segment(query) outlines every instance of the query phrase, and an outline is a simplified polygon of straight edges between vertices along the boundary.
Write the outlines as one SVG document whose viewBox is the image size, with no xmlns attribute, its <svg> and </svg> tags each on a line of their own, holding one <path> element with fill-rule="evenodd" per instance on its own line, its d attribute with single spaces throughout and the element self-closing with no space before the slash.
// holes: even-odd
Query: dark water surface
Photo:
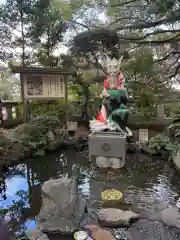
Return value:
<svg viewBox="0 0 180 240">
<path fill-rule="evenodd" d="M 40 193 L 41 185 L 46 181 L 53 178 L 58 178 L 65 174 L 72 175 L 72 164 L 78 164 L 80 168 L 79 185 L 79 194 L 87 201 L 89 209 L 95 211 L 101 206 L 100 199 L 100 195 L 102 191 L 108 188 L 115 188 L 120 190 L 124 195 L 124 204 L 121 204 L 121 209 L 130 209 L 140 213 L 146 216 L 153 214 L 174 204 L 180 195 L 180 178 L 174 169 L 168 164 L 161 160 L 153 159 L 143 155 L 128 155 L 126 167 L 124 170 L 113 172 L 99 172 L 88 165 L 86 157 L 81 153 L 77 153 L 73 151 L 66 151 L 68 152 L 55 153 L 39 159 L 29 159 L 26 164 L 22 164 L 12 167 L 3 175 L 1 180 L 5 183 L 5 194 L 2 190 L 2 198 L 0 202 L 0 207 L 6 214 L 6 219 L 10 221 L 14 234 L 21 236 L 27 231 L 33 229 L 36 225 L 37 216 L 41 206 L 41 195 Z M 147 240 L 173 240 L 180 239 L 180 231 L 178 230 L 166 227 L 161 223 L 147 220 L 142 220 L 133 224 L 130 229 L 122 229 L 114 230 L 114 234 L 120 234 L 122 239 Z"/>
</svg>

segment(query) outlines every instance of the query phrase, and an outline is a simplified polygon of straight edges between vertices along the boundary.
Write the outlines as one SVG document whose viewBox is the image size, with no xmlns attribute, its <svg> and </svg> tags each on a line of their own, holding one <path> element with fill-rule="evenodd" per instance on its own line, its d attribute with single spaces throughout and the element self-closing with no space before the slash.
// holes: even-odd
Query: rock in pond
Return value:
<svg viewBox="0 0 180 240">
<path fill-rule="evenodd" d="M 101 225 L 105 227 L 116 227 L 125 226 L 129 226 L 133 220 L 138 220 L 140 217 L 140 215 L 135 213 L 131 211 L 123 211 L 119 209 L 113 208 L 103 208 L 105 209 L 101 209 L 98 214 L 98 217 L 100 224 Z"/>
<path fill-rule="evenodd" d="M 165 209 L 162 211 L 161 212 L 161 221 L 165 224 L 171 227 L 174 227 L 180 229 L 180 212 L 178 208 L 176 207 L 172 207 Z"/>
<path fill-rule="evenodd" d="M 40 230 L 44 233 L 52 233 L 71 234 L 77 229 L 80 221 L 84 213 L 86 205 L 83 201 L 78 195 L 77 186 L 77 182 L 76 178 L 63 177 L 56 180 L 52 180 L 45 182 L 42 188 L 42 205 L 38 219 L 38 226 Z"/>
</svg>

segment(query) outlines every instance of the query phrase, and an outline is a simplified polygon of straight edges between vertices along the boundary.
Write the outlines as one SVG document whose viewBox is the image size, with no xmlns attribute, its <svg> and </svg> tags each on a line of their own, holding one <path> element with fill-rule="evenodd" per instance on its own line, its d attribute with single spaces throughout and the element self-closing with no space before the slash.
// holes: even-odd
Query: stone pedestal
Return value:
<svg viewBox="0 0 180 240">
<path fill-rule="evenodd" d="M 43 201 L 38 220 L 38 228 L 44 233 L 51 233 L 72 234 L 76 230 L 82 217 L 84 213 L 85 207 L 85 203 L 79 198 L 77 188 L 77 182 L 76 178 L 72 178 L 64 177 L 65 178 L 60 178 L 56 180 L 52 180 L 45 182 L 42 188 L 42 197 Z"/>
<path fill-rule="evenodd" d="M 116 132 L 110 131 L 112 132 L 93 132 L 89 137 L 89 160 L 91 161 L 92 157 L 95 157 L 97 167 L 103 168 L 107 168 L 110 167 L 114 169 L 118 169 L 124 167 L 125 163 L 126 155 L 126 135 L 122 132 Z"/>
</svg>

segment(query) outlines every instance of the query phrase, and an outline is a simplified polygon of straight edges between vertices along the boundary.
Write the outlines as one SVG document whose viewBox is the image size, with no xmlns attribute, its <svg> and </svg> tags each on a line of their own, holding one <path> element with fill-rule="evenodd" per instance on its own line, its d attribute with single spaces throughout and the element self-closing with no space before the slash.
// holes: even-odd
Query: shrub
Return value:
<svg viewBox="0 0 180 240">
<path fill-rule="evenodd" d="M 42 116 L 38 116 L 34 117 L 31 118 L 31 123 L 36 126 L 41 126 L 42 128 L 49 129 L 53 129 L 58 126 L 60 125 L 60 121 L 58 117 L 53 116 L 49 116 L 43 115 Z"/>
<path fill-rule="evenodd" d="M 32 105 L 31 111 L 32 117 L 42 116 L 46 116 L 53 117 L 59 120 L 62 125 L 65 123 L 66 119 L 66 115 L 70 113 L 68 112 L 71 112 L 69 104 L 68 106 L 67 106 L 64 101 L 36 101 L 38 102 L 33 102 Z"/>
<path fill-rule="evenodd" d="M 40 132 L 36 131 L 35 131 L 33 135 L 24 135 L 22 139 L 22 143 L 26 146 L 32 149 L 34 157 L 35 156 L 40 156 L 45 155 L 45 151 L 46 152 L 49 141 L 48 142 L 48 137 Z"/>
<path fill-rule="evenodd" d="M 162 149 L 163 150 L 167 151 L 170 155 L 176 152 L 180 148 L 180 144 L 175 142 L 172 142 L 170 138 L 164 134 L 157 134 L 156 136 L 151 138 L 149 141 L 149 147 L 150 147 L 158 151 L 159 153 Z"/>
</svg>

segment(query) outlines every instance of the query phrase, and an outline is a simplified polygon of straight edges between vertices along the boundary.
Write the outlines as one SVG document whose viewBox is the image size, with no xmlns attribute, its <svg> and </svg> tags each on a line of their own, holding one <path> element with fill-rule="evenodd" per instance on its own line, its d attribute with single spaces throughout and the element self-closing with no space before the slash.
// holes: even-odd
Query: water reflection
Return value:
<svg viewBox="0 0 180 240">
<path fill-rule="evenodd" d="M 22 237 L 25 232 L 35 227 L 36 223 L 36 219 L 40 209 L 42 201 L 41 198 L 41 187 L 44 181 L 54 178 L 58 178 L 64 175 L 72 176 L 72 167 L 75 163 L 79 165 L 80 169 L 79 182 L 79 193 L 87 202 L 91 209 L 98 208 L 101 206 L 100 199 L 101 191 L 102 191 L 108 188 L 118 188 L 124 195 L 124 201 L 126 204 L 130 204 L 132 210 L 136 209 L 140 212 L 150 214 L 155 211 L 158 211 L 165 208 L 169 205 L 174 204 L 177 197 L 180 193 L 179 185 L 180 183 L 180 179 L 175 172 L 175 171 L 163 162 L 156 159 L 153 161 L 146 157 L 141 155 L 137 157 L 133 156 L 128 156 L 126 169 L 115 172 L 109 171 L 105 172 L 101 172 L 89 166 L 85 158 L 79 153 L 72 151 L 56 153 L 37 159 L 29 159 L 25 164 L 21 164 L 12 168 L 1 176 L 2 185 L 1 194 L 0 208 L 2 213 L 4 214 L 10 225 L 14 234 Z"/>
</svg>

